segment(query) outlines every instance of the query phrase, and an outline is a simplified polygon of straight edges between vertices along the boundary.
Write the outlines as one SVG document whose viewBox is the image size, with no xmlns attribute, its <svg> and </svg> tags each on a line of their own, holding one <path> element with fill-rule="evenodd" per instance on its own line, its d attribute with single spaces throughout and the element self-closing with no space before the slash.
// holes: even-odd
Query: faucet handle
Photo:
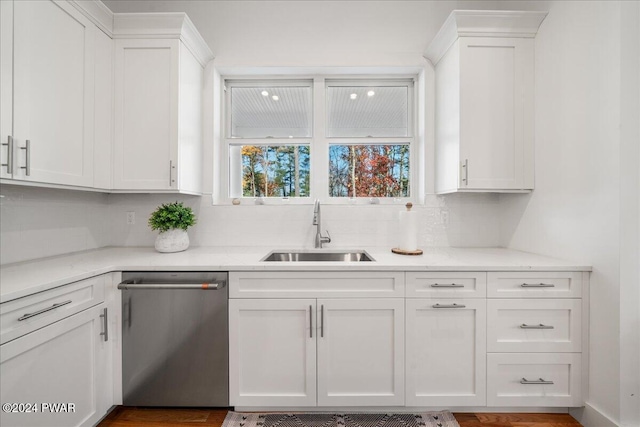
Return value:
<svg viewBox="0 0 640 427">
<path fill-rule="evenodd" d="M 327 236 L 323 238 L 326 239 L 326 243 L 330 243 L 331 241 L 331 239 L 328 229 L 325 230 L 327 234 Z"/>
</svg>

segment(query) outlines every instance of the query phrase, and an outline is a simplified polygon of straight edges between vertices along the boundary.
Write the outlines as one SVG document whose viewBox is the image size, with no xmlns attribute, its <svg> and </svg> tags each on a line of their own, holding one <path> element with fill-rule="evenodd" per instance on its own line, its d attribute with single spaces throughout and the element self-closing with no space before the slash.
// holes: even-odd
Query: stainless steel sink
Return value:
<svg viewBox="0 0 640 427">
<path fill-rule="evenodd" d="M 357 262 L 374 261 L 374 259 L 365 251 L 356 250 L 358 251 L 273 251 L 260 261 L 271 262 Z"/>
</svg>

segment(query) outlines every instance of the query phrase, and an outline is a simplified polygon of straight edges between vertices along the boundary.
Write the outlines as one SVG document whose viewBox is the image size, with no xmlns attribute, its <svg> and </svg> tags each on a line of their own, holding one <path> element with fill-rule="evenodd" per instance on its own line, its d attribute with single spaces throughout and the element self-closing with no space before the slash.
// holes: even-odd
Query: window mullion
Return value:
<svg viewBox="0 0 640 427">
<path fill-rule="evenodd" d="M 329 196 L 328 185 L 328 171 L 329 157 L 328 142 L 326 136 L 326 118 L 325 77 L 315 77 L 313 81 L 313 142 L 311 145 L 311 168 L 312 184 L 310 193 L 313 198 L 318 198 L 322 200 L 327 200 Z"/>
</svg>

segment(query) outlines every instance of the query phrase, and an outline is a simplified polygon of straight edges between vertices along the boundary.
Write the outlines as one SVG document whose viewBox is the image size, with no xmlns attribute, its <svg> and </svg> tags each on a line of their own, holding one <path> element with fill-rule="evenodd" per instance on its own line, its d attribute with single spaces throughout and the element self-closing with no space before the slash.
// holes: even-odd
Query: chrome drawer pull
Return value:
<svg viewBox="0 0 640 427">
<path fill-rule="evenodd" d="M 8 135 L 7 143 L 2 143 L 2 146 L 7 146 L 7 162 L 2 164 L 1 166 L 5 166 L 7 169 L 7 174 L 12 174 L 13 172 L 13 145 L 14 147 L 13 139 L 11 135 Z"/>
<path fill-rule="evenodd" d="M 53 304 L 52 306 L 48 307 L 32 313 L 28 313 L 17 319 L 18 321 L 22 321 L 30 318 L 44 313 L 55 309 L 65 305 L 70 304 L 73 300 L 70 300 L 60 303 Z"/>
<path fill-rule="evenodd" d="M 431 307 L 434 308 L 439 309 L 444 308 L 465 308 L 466 306 L 467 305 L 463 305 L 454 303 L 452 304 L 436 304 Z"/>
<path fill-rule="evenodd" d="M 523 377 L 520 382 L 521 384 L 528 385 L 552 385 L 555 383 L 552 381 L 547 381 L 541 378 L 537 380 L 527 380 L 527 379 Z"/>
<path fill-rule="evenodd" d="M 543 283 L 535 284 L 530 284 L 525 283 L 521 284 L 521 287 L 526 288 L 538 288 L 555 287 L 555 285 L 553 284 L 547 284 Z"/>
<path fill-rule="evenodd" d="M 430 285 L 432 286 L 430 287 L 437 288 L 463 288 L 464 286 L 465 285 L 452 283 L 450 284 L 441 284 L 435 283 Z"/>
<path fill-rule="evenodd" d="M 31 145 L 30 140 L 26 140 L 25 145 L 25 147 L 20 147 L 21 150 L 25 150 L 25 166 L 21 166 L 20 168 L 25 170 L 25 172 L 26 176 L 30 176 L 31 166 Z"/>
<path fill-rule="evenodd" d="M 546 325 L 542 324 L 536 325 L 528 325 L 523 323 L 520 327 L 522 329 L 554 329 L 554 326 Z"/>
<path fill-rule="evenodd" d="M 117 285 L 117 289 L 126 290 L 171 290 L 175 289 L 184 290 L 217 290 L 222 288 L 225 286 L 225 282 L 220 282 L 196 284 L 167 284 L 163 283 L 153 284 L 152 283 L 146 284 L 139 284 L 131 283 L 131 281 L 125 281 Z"/>
<path fill-rule="evenodd" d="M 103 314 L 100 315 L 101 318 L 104 318 L 104 331 L 99 334 L 102 336 L 104 336 L 104 340 L 105 342 L 109 340 L 108 327 L 108 310 L 109 309 L 105 308 L 103 310 Z"/>
<path fill-rule="evenodd" d="M 309 318 L 310 334 L 310 338 L 313 338 L 313 323 L 312 316 L 313 314 L 312 305 L 309 305 Z"/>
</svg>

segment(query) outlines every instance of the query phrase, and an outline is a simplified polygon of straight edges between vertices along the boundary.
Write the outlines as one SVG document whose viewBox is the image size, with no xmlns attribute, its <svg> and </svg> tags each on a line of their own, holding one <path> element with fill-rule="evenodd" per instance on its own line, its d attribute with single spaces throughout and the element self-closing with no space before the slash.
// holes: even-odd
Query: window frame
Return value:
<svg viewBox="0 0 640 427">
<path fill-rule="evenodd" d="M 296 76 L 221 76 L 222 93 L 221 112 L 222 123 L 220 161 L 216 163 L 220 170 L 220 196 L 217 200 L 223 204 L 232 204 L 237 198 L 242 204 L 273 205 L 302 204 L 311 204 L 318 198 L 323 204 L 348 205 L 386 205 L 418 201 L 421 186 L 417 183 L 420 176 L 419 169 L 424 164 L 418 161 L 418 135 L 417 122 L 418 103 L 417 84 L 418 76 L 412 75 L 388 76 L 389 75 L 349 75 L 345 76 L 331 75 Z M 408 143 L 410 155 L 409 159 L 410 171 L 409 197 L 329 197 L 329 145 L 398 145 Z M 231 138 L 231 87 L 254 87 L 270 87 L 295 86 L 311 86 L 311 138 Z M 400 85 L 408 87 L 408 137 L 328 137 L 328 94 L 329 86 L 396 86 Z M 232 184 L 231 173 L 233 169 L 231 153 L 231 146 L 254 145 L 272 146 L 283 145 L 310 145 L 310 192 L 309 197 L 231 197 Z"/>
</svg>

